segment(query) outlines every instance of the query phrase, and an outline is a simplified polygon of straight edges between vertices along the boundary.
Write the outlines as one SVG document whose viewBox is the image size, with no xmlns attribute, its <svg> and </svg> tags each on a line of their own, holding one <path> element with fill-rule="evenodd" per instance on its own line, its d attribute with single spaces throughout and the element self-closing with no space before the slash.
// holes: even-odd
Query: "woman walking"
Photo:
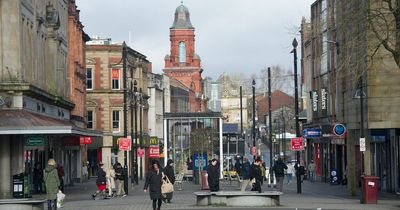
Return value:
<svg viewBox="0 0 400 210">
<path fill-rule="evenodd" d="M 46 188 L 48 204 L 48 209 L 51 210 L 56 210 L 57 208 L 57 194 L 59 190 L 60 184 L 59 178 L 56 166 L 56 163 L 54 159 L 49 159 L 48 161 L 48 165 L 45 169 L 44 176 L 44 180 Z"/>
<path fill-rule="evenodd" d="M 165 168 L 164 169 L 164 175 L 168 178 L 172 185 L 174 184 L 175 180 L 175 176 L 174 172 L 173 163 L 172 159 L 169 159 Z M 171 192 L 166 194 L 165 198 L 163 198 L 164 202 L 172 203 L 171 202 L 173 196 L 173 192 Z"/>
<path fill-rule="evenodd" d="M 101 162 L 99 163 L 98 176 L 96 180 L 97 190 L 92 196 L 93 199 L 96 199 L 96 196 L 99 194 L 103 195 L 104 197 L 105 193 L 107 180 L 106 179 L 106 173 L 103 169 L 103 163 Z"/>
<path fill-rule="evenodd" d="M 146 178 L 144 188 L 144 192 L 147 192 L 149 189 L 150 198 L 152 201 L 153 210 L 160 210 L 162 202 L 161 186 L 162 184 L 162 172 L 160 168 L 159 162 L 157 160 L 153 160 L 151 169 L 149 171 Z"/>
</svg>

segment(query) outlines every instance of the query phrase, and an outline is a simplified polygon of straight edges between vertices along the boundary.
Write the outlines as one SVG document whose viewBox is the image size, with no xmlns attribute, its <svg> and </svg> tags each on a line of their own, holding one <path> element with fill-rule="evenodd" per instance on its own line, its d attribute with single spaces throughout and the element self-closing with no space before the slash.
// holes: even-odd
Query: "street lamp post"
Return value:
<svg viewBox="0 0 400 210">
<path fill-rule="evenodd" d="M 270 180 L 272 180 L 273 176 L 272 163 L 272 150 L 273 146 L 272 131 L 272 107 L 271 102 L 272 104 L 271 86 L 271 69 L 272 68 L 268 67 L 268 101 L 269 105 L 268 106 L 269 128 L 269 132 L 270 150 Z M 270 181 L 272 187 L 272 183 L 274 182 Z"/>
<path fill-rule="evenodd" d="M 143 130 L 143 126 L 142 128 L 143 120 L 142 112 L 143 108 L 143 99 L 142 88 L 140 88 L 140 104 L 139 102 L 140 106 L 140 149 L 144 149 L 142 148 L 143 146 L 143 134 L 142 136 Z M 142 159 L 144 158 L 140 158 L 140 180 L 144 179 L 143 178 L 143 172 Z"/>
<path fill-rule="evenodd" d="M 136 141 L 136 140 L 134 137 L 133 121 L 134 117 L 134 104 L 136 104 L 136 94 L 137 90 L 136 87 L 137 83 L 136 80 L 131 79 L 131 98 L 130 109 L 131 115 L 130 119 L 131 129 L 131 145 L 133 146 Z M 133 186 L 135 182 L 134 180 L 135 176 L 136 175 L 134 170 L 136 166 L 135 165 L 136 160 L 137 162 L 137 158 L 135 161 L 135 154 L 137 154 L 137 148 L 135 147 L 134 146 L 133 151 L 131 154 L 131 184 L 133 188 Z"/>
<path fill-rule="evenodd" d="M 299 105 L 298 98 L 298 87 L 297 68 L 297 49 L 298 43 L 296 39 L 297 38 L 294 38 L 292 44 L 293 48 L 292 52 L 294 56 L 294 76 L 295 96 L 295 123 L 296 133 L 296 137 L 300 137 L 299 118 L 299 110 L 298 103 Z M 301 182 L 300 173 L 298 172 L 296 173 L 297 181 L 297 193 L 299 194 L 303 193 L 301 191 Z M 300 164 L 300 151 L 296 151 L 297 165 L 299 170 Z"/>
<path fill-rule="evenodd" d="M 125 42 L 123 42 L 122 49 L 123 72 L 123 105 L 124 125 L 124 138 L 127 138 L 128 134 L 127 125 L 127 99 L 128 95 L 127 90 L 127 70 L 126 66 L 127 52 L 127 47 Z M 125 173 L 124 180 L 124 189 L 126 194 L 128 194 L 128 179 L 127 175 L 128 170 L 127 161 L 127 152 L 125 149 L 124 154 L 124 175 Z"/>
<path fill-rule="evenodd" d="M 253 123 L 252 127 L 253 147 L 255 147 L 255 141 L 256 137 L 255 134 L 256 136 L 255 129 L 255 113 L 256 115 L 255 108 L 255 87 L 256 83 L 254 78 L 252 81 L 252 92 L 253 98 L 252 103 L 253 101 L 252 105 L 253 111 L 252 121 Z M 256 156 L 254 153 L 253 159 L 254 161 L 256 160 Z"/>
<path fill-rule="evenodd" d="M 139 147 L 138 146 L 137 142 L 138 140 L 137 120 L 137 104 L 135 100 L 134 108 L 135 116 L 134 115 L 135 124 L 134 122 L 135 126 L 135 148 Z M 135 164 L 135 183 L 138 184 L 138 166 L 137 157 L 137 153 L 135 154 L 136 160 L 134 164 Z M 142 140 L 143 139 L 139 139 L 141 145 Z"/>
</svg>

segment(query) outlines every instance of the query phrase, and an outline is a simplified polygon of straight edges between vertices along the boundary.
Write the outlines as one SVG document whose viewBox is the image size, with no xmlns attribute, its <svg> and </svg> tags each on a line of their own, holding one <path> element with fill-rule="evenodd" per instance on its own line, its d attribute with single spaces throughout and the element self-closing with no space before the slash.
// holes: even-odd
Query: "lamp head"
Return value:
<svg viewBox="0 0 400 210">
<path fill-rule="evenodd" d="M 294 38 L 292 44 L 293 48 L 297 48 L 298 44 L 297 40 L 295 39 L 297 38 Z"/>
</svg>

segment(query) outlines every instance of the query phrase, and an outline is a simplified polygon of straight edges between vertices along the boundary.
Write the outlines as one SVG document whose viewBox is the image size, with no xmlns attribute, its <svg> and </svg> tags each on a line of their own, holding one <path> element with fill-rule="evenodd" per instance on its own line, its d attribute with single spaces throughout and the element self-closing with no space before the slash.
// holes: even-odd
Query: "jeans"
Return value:
<svg viewBox="0 0 400 210">
<path fill-rule="evenodd" d="M 57 208 L 57 200 L 56 199 L 54 200 L 49 200 L 47 201 L 48 205 L 48 210 L 56 210 Z"/>
<path fill-rule="evenodd" d="M 310 181 L 313 182 L 315 181 L 315 171 L 311 171 L 309 172 L 310 176 Z"/>
<path fill-rule="evenodd" d="M 292 179 L 292 175 L 293 174 L 289 173 L 287 175 L 287 184 L 291 183 Z"/>
</svg>

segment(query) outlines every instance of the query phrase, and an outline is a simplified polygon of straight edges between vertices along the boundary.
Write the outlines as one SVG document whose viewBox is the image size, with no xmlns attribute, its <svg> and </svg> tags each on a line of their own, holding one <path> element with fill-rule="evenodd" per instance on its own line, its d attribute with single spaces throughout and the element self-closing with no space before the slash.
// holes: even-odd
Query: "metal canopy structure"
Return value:
<svg viewBox="0 0 400 210">
<path fill-rule="evenodd" d="M 176 171 L 182 170 L 185 165 L 187 158 L 193 158 L 193 156 L 201 153 L 206 155 L 207 159 L 210 160 L 213 158 L 222 159 L 222 116 L 220 112 L 189 112 L 185 113 L 164 113 L 164 140 L 163 145 L 164 159 L 164 163 L 166 163 L 168 159 L 174 160 Z M 220 161 L 220 167 L 222 170 L 222 161 Z M 197 162 L 194 160 L 196 168 Z"/>
</svg>

